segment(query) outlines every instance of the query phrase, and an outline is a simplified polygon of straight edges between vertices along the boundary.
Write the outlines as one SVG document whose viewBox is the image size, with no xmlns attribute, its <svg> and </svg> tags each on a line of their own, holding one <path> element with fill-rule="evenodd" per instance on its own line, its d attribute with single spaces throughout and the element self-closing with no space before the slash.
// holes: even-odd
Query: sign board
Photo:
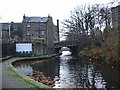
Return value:
<svg viewBox="0 0 120 90">
<path fill-rule="evenodd" d="M 16 43 L 16 53 L 19 54 L 31 54 L 32 52 L 32 43 Z"/>
</svg>

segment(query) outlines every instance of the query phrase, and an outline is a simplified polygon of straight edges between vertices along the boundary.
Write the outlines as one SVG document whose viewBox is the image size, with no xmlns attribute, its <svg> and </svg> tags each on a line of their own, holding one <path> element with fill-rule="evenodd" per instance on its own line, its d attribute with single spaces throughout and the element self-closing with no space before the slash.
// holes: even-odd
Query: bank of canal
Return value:
<svg viewBox="0 0 120 90">
<path fill-rule="evenodd" d="M 36 90 L 38 89 L 36 88 L 40 88 L 41 90 L 45 88 L 51 88 L 41 83 L 39 83 L 32 79 L 26 76 L 26 75 L 19 71 L 14 67 L 13 67 L 12 63 L 13 65 L 16 61 L 17 62 L 24 60 L 30 60 L 28 61 L 32 60 L 36 60 L 40 59 L 39 60 L 55 57 L 56 55 L 60 55 L 58 54 L 50 54 L 52 55 L 47 55 L 35 57 L 17 57 L 7 58 L 3 60 L 0 64 L 1 69 L 2 71 L 0 75 L 1 78 L 0 83 L 0 87 L 1 89 L 5 89 L 12 88 L 10 89 L 14 88 L 16 89 L 21 88 L 19 89 L 34 88 Z"/>
<path fill-rule="evenodd" d="M 55 81 L 54 84 L 53 88 L 105 88 L 116 88 L 116 89 L 120 88 L 120 77 L 119 79 L 120 73 L 120 66 L 114 66 L 107 64 L 103 62 L 97 62 L 93 61 L 90 59 L 86 57 L 82 56 L 78 57 L 79 56 L 74 56 L 65 54 L 69 52 L 66 52 L 61 55 L 54 58 L 48 59 L 50 60 L 45 60 L 42 62 L 37 61 L 28 63 L 28 61 L 20 62 L 22 64 L 16 63 L 15 65 L 18 70 L 22 72 L 26 75 L 33 76 L 33 74 L 36 70 L 36 72 L 40 72 L 44 74 L 46 78 L 47 77 L 48 77 Z"/>
</svg>

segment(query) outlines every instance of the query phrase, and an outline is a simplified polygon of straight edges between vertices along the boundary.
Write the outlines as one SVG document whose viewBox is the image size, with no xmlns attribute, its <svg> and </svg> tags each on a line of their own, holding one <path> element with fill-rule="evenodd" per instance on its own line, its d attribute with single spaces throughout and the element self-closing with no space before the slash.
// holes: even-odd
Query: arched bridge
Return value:
<svg viewBox="0 0 120 90">
<path fill-rule="evenodd" d="M 66 47 L 70 48 L 70 49 L 72 53 L 72 54 L 76 54 L 78 51 L 78 42 L 76 41 L 61 41 L 59 42 L 53 44 L 55 44 L 55 48 L 56 52 L 60 52 L 59 51 L 62 47 Z"/>
<path fill-rule="evenodd" d="M 55 49 L 58 48 L 66 47 L 70 47 L 77 46 L 79 44 L 75 41 L 61 41 L 56 43 L 55 44 Z"/>
</svg>

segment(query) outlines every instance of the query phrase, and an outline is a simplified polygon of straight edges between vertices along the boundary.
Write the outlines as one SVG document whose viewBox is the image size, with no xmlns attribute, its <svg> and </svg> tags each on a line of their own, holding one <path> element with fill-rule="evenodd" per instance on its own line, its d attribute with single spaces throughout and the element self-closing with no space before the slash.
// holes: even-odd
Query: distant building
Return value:
<svg viewBox="0 0 120 90">
<path fill-rule="evenodd" d="M 120 30 L 120 5 L 119 5 L 115 7 L 114 7 L 111 9 L 112 13 L 112 24 L 114 29 L 118 29 L 119 28 Z"/>
<path fill-rule="evenodd" d="M 14 42 L 18 41 L 22 41 L 22 23 L 16 23 L 10 22 L 12 23 L 1 23 L 2 29 L 2 43 L 8 43 L 12 41 Z"/>
<path fill-rule="evenodd" d="M 12 23 L 1 23 L 0 26 L 1 24 L 1 29 L 2 33 L 1 31 L 2 35 L 1 37 L 2 45 L 2 56 L 10 55 L 14 55 L 15 53 L 15 42 L 19 42 L 22 41 L 22 23 L 16 23 L 10 22 Z"/>
<path fill-rule="evenodd" d="M 13 44 L 18 43 L 28 43 L 26 42 L 32 43 L 33 47 L 33 55 L 42 55 L 46 54 L 55 53 L 54 47 L 54 43 L 59 41 L 59 20 L 57 20 L 57 26 L 53 24 L 53 20 L 51 16 L 45 17 L 29 17 L 24 15 L 23 18 L 22 22 L 20 23 L 13 23 L 15 22 L 7 23 L 1 23 L 0 25 L 2 26 L 1 30 L 2 28 L 2 44 L 4 44 L 4 48 L 2 49 L 6 50 L 4 51 L 9 50 L 5 44 L 8 43 L 6 44 L 12 43 L 10 44 L 15 43 Z M 11 50 L 11 47 L 10 48 Z"/>
<path fill-rule="evenodd" d="M 24 15 L 23 18 L 22 25 L 23 23 L 23 41 L 26 42 L 30 42 L 35 43 L 33 44 L 38 46 L 35 46 L 34 50 L 34 54 L 39 55 L 39 54 L 43 54 L 54 53 L 55 49 L 54 51 L 54 42 L 59 41 L 59 28 L 58 26 L 60 25 L 55 26 L 53 23 L 52 17 L 51 16 L 45 17 L 28 17 Z M 59 23 L 59 21 L 56 22 Z"/>
<path fill-rule="evenodd" d="M 21 23 L 11 23 L 11 28 L 13 31 L 11 34 L 11 38 L 15 38 L 14 39 L 14 40 L 19 42 L 22 41 L 23 37 L 22 38 L 23 34 L 23 24 Z M 13 36 L 14 37 L 12 37 L 12 36 Z"/>
<path fill-rule="evenodd" d="M 8 42 L 9 40 L 9 23 L 1 23 L 1 28 L 2 26 L 1 30 L 2 28 L 1 32 L 2 30 L 2 42 L 5 43 L 3 42 Z"/>
</svg>

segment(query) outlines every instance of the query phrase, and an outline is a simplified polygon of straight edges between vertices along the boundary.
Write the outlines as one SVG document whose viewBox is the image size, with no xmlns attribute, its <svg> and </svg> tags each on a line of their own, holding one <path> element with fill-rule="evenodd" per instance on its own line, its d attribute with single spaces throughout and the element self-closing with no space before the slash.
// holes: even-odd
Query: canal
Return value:
<svg viewBox="0 0 120 90">
<path fill-rule="evenodd" d="M 56 57 L 48 60 L 46 60 L 42 62 L 32 63 L 34 62 L 27 62 L 29 61 L 19 64 L 15 64 L 16 68 L 22 72 L 27 75 L 32 75 L 34 70 L 37 71 L 43 72 L 46 75 L 44 76 L 51 77 L 54 81 L 55 79 L 54 87 L 52 88 L 87 88 L 85 87 L 94 88 L 120 88 L 120 77 L 119 79 L 120 73 L 120 66 L 116 65 L 115 66 L 108 64 L 106 64 L 103 62 L 94 61 L 86 57 L 82 56 L 72 56 L 70 52 L 68 51 L 64 51 L 62 55 Z"/>
</svg>

